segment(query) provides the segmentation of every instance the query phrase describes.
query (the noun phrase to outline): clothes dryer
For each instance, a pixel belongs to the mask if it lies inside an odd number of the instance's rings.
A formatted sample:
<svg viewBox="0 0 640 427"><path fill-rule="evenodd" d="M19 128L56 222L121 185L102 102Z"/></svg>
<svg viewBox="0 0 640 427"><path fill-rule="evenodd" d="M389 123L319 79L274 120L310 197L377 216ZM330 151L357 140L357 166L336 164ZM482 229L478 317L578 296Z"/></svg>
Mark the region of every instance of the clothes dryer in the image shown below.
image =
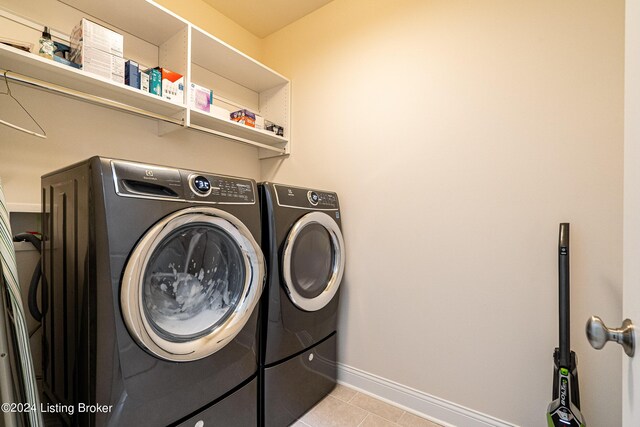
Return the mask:
<svg viewBox="0 0 640 427"><path fill-rule="evenodd" d="M150 426L171 425L207 427L211 425L252 426L257 425L257 305L264 286L265 266L260 246L261 236L257 188L253 180L148 164L96 157L42 177L44 246L43 263L47 297L44 320L44 392L67 426Z"/></svg>
<svg viewBox="0 0 640 427"><path fill-rule="evenodd" d="M261 303L260 386L261 394L260 405L261 423L266 426L285 426L292 423L331 391L336 384L336 348L339 293L345 266L345 249L341 226L341 211L336 193L271 183L259 184L263 225L263 248L268 268L267 289Z"/></svg>

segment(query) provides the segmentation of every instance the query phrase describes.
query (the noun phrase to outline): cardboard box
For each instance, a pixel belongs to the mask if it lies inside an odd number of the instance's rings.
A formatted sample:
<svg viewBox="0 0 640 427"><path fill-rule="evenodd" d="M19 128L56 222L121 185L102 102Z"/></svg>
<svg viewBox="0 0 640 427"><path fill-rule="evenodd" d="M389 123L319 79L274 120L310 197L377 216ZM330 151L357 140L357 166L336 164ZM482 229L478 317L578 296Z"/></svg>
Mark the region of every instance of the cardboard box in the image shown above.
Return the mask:
<svg viewBox="0 0 640 427"><path fill-rule="evenodd" d="M120 57L92 48L85 48L83 51L82 61L80 64L84 71L96 74L119 83L124 84L124 59Z"/></svg>
<svg viewBox="0 0 640 427"><path fill-rule="evenodd" d="M249 110L243 109L230 113L231 120L250 127L255 127L255 114Z"/></svg>
<svg viewBox="0 0 640 427"><path fill-rule="evenodd" d="M267 120L265 120L265 130L272 132L279 136L284 136L284 129L283 127L276 124Z"/></svg>
<svg viewBox="0 0 640 427"><path fill-rule="evenodd" d="M139 63L129 60L125 62L124 77L124 81L126 85L133 87L140 90L140 78Z"/></svg>
<svg viewBox="0 0 640 427"><path fill-rule="evenodd" d="M162 96L161 81L161 74L159 70L154 68L155 69L148 69L143 72L148 75L148 92L158 96Z"/></svg>
<svg viewBox="0 0 640 427"><path fill-rule="evenodd" d="M175 103L182 104L184 103L184 77L180 74L169 70L165 68L157 67L156 69L161 73L161 96L170 101Z"/></svg>
<svg viewBox="0 0 640 427"><path fill-rule="evenodd" d="M213 102L213 91L207 88L198 85L194 83L190 83L189 96L189 105L192 109L200 111L207 113L211 113L211 106Z"/></svg>
<svg viewBox="0 0 640 427"><path fill-rule="evenodd" d="M72 30L71 37L71 46L70 60L77 63L81 64L82 60L76 60L77 57L83 55L82 51L86 48L96 49L115 56L123 57L123 37L122 35L93 22L84 17L79 24Z"/></svg>
<svg viewBox="0 0 640 427"><path fill-rule="evenodd" d="M54 61L77 69L80 69L80 65L70 61L62 57L61 57L54 55L53 57Z"/></svg>
<svg viewBox="0 0 640 427"><path fill-rule="evenodd" d="M149 93L149 82L150 82L149 78L149 74L141 70L140 75L140 89L145 92Z"/></svg>

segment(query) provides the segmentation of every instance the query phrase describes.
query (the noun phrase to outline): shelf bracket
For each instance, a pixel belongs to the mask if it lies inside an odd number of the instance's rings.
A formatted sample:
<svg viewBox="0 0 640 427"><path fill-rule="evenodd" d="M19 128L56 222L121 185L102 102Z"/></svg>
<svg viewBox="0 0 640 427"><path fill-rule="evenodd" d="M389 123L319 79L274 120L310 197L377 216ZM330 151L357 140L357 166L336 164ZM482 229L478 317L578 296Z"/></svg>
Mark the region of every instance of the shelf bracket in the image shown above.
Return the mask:
<svg viewBox="0 0 640 427"><path fill-rule="evenodd" d="M181 111L174 115L173 118L179 122L177 123L170 122L164 121L158 121L158 136L164 136L171 133L181 129L184 129L186 125L186 117L185 111Z"/></svg>

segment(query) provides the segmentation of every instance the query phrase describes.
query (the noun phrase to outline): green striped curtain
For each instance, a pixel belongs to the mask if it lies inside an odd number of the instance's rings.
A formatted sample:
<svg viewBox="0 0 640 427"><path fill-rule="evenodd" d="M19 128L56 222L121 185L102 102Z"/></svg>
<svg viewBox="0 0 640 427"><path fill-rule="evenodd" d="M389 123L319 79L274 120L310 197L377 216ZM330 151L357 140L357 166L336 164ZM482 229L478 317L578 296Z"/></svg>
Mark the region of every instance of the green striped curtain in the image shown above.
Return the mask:
<svg viewBox="0 0 640 427"><path fill-rule="evenodd" d="M43 425L35 376L29 341L29 335L20 293L14 248L9 220L9 215L5 200L1 178L0 180L0 264L5 283L8 289L9 301L14 317L15 334L17 338L17 347L22 370L26 402L29 406L38 408L38 411L30 411L28 415L31 427L39 427Z"/></svg>

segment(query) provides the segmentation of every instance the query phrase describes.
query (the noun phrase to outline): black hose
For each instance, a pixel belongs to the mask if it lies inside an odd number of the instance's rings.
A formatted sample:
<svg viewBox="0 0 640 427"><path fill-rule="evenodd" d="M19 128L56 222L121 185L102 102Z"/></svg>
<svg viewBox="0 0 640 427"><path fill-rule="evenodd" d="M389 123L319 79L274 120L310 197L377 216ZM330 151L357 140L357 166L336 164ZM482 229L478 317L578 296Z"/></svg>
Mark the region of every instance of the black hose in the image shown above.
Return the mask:
<svg viewBox="0 0 640 427"><path fill-rule="evenodd" d="M28 307L31 315L36 321L41 322L43 316L41 311L39 310L37 302L37 291L39 282L42 277L41 264L41 260L39 259L31 279L28 295ZM41 240L34 235L29 233L20 233L13 237L14 242L29 241L41 254L41 246L42 244Z"/></svg>
<svg viewBox="0 0 640 427"><path fill-rule="evenodd" d="M29 233L21 233L14 236L13 237L13 241L16 242L21 242L25 241L29 242L37 249L40 254L41 252L41 240L33 234Z"/></svg>
<svg viewBox="0 0 640 427"><path fill-rule="evenodd" d="M38 285L42 276L41 267L41 261L39 260L36 266L33 274L31 280L29 288L28 297L28 306L30 313L35 320L41 323L43 315L38 307L37 300L37 293Z"/></svg>

